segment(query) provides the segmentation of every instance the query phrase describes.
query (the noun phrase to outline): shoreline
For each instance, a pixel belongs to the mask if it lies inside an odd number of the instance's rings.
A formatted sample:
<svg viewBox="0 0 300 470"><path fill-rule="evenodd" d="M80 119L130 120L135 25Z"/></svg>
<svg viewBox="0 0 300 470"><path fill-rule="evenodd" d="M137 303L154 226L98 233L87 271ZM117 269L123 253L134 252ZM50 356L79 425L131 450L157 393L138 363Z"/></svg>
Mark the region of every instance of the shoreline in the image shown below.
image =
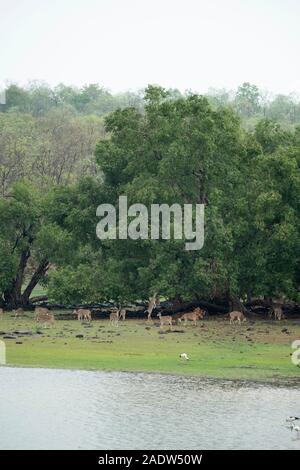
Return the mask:
<svg viewBox="0 0 300 470"><path fill-rule="evenodd" d="M0 369L22 369L45 370L52 370L74 372L97 372L107 374L119 374L142 375L150 375L168 377L176 377L198 379L204 379L208 381L222 383L246 385L257 385L279 387L295 387L300 386L300 376L291 377L286 377L282 376L274 378L263 378L265 379L255 378L248 379L242 378L230 378L206 375L204 374L193 374L187 373L185 374L173 372L167 372L143 370L126 370L86 368L66 367L51 366L47 367L42 365L5 364L7 365L0 365Z"/></svg>

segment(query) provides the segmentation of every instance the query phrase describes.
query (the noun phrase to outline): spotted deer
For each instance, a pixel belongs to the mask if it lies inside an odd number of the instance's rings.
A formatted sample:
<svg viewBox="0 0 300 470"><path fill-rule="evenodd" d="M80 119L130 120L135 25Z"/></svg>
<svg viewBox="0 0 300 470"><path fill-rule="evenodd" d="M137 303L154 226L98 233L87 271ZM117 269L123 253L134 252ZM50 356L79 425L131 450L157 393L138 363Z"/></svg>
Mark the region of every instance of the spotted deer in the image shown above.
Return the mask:
<svg viewBox="0 0 300 470"><path fill-rule="evenodd" d="M270 314L271 319L274 315L274 319L277 320L281 321L283 317L283 313L282 308L280 305L275 305L277 306L274 306Z"/></svg>
<svg viewBox="0 0 300 470"><path fill-rule="evenodd" d="M48 324L49 325L54 326L55 320L54 315L50 313L45 314L41 313L40 312L37 316L36 321L37 323L41 323L44 327Z"/></svg>
<svg viewBox="0 0 300 470"><path fill-rule="evenodd" d="M127 310L125 308L121 308L119 311L119 321L121 318L124 322L126 318L126 316Z"/></svg>
<svg viewBox="0 0 300 470"><path fill-rule="evenodd" d="M247 321L246 317L245 316L242 312L237 311L233 311L229 313L230 324L234 323L235 321L239 323Z"/></svg>
<svg viewBox="0 0 300 470"><path fill-rule="evenodd" d="M89 309L84 309L78 308L80 309L75 309L73 312L74 315L77 315L77 319L80 321L85 320L91 322L92 319L91 312Z"/></svg>
<svg viewBox="0 0 300 470"><path fill-rule="evenodd" d="M159 317L160 323L161 328L164 324L172 326L172 316L166 316L168 315L162 316L161 313L158 313L157 317Z"/></svg>
<svg viewBox="0 0 300 470"><path fill-rule="evenodd" d="M156 293L151 297L149 298L149 302L146 311L148 314L148 320L149 322L152 318L152 313L155 307L156 308L159 304L159 298L158 298Z"/></svg>
<svg viewBox="0 0 300 470"><path fill-rule="evenodd" d="M35 316L36 322L39 315L51 315L51 313L49 309L45 307L35 307Z"/></svg>
<svg viewBox="0 0 300 470"><path fill-rule="evenodd" d="M112 324L118 326L119 316L119 314L120 310L116 309L114 310L110 313L110 317L109 318L110 324Z"/></svg>
<svg viewBox="0 0 300 470"><path fill-rule="evenodd" d="M179 319L178 317L178 322L181 323L181 321L184 321L184 325L186 326L188 322L189 321L193 322L193 323L196 327L197 321L200 317L202 320L205 314L205 311L198 307L192 312L183 314Z"/></svg>

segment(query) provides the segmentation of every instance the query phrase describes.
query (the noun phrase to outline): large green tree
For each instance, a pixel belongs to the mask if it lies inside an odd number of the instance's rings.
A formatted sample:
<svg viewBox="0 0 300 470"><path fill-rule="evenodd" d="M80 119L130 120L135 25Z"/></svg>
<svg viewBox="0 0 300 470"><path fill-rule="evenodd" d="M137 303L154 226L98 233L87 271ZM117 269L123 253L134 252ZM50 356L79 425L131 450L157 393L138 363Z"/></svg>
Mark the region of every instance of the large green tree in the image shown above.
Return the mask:
<svg viewBox="0 0 300 470"><path fill-rule="evenodd" d="M33 290L44 278L51 263L61 264L70 262L70 258L77 248L71 234L57 223L51 215L49 198L49 194L44 194L36 189L31 185L19 182L12 189L5 198L0 199L0 268L1 272L0 281L0 289L1 303L11 307L23 306L28 305Z"/></svg>
<svg viewBox="0 0 300 470"><path fill-rule="evenodd" d="M233 109L213 105L204 97L191 94L186 96L150 85L145 92L144 106L119 109L106 117L104 133L96 148L97 170L91 171L85 165L83 155L87 155L97 139L99 118L80 116L80 125L72 110L59 111L54 109L39 121L44 137L38 144L38 153L28 151L34 143L24 126L21 144L29 162L36 161L36 175L53 161L59 174L69 168L69 178L50 179L49 184L39 184L49 178L51 171L45 170L45 179L24 174L32 183L19 183L11 189L14 180L8 184L0 203L0 216L3 223L0 230L0 289L3 302L12 306L28 304L34 287L47 279L50 300L66 303L95 302L105 299L118 301L144 299L155 292L166 298L176 298L180 300L225 298L229 301L264 295L297 299L299 294L299 199L300 131L283 129L276 122L265 119L259 121L252 132L246 132ZM118 205L119 195L127 195L129 204L142 203L149 207L154 203L205 204L205 240L203 250L186 252L183 240L98 240L96 236L96 207L103 202ZM8 132L7 122L20 114L10 111L2 121L2 132ZM80 164L81 172L92 175L77 180L73 157ZM15 148L2 145L3 153ZM47 276L49 266L55 267Z"/></svg>
<svg viewBox="0 0 300 470"><path fill-rule="evenodd" d="M243 167L246 155L243 135L238 118L232 111L225 109L214 111L205 97L193 95L186 98L170 99L168 91L151 85L146 91L145 113L139 113L134 107L118 111L106 118L106 129L111 138L98 144L96 152L97 161L104 174L104 184L107 190L108 202L117 203L118 195L127 194L130 203L139 202L149 206L153 203L203 203L206 207L206 233L204 249L198 252L186 252L182 241L130 241L109 242L109 255L114 261L117 275L135 298L146 297L153 291L159 291L163 296L184 298L220 295L237 290L237 264L234 259L234 234L237 221L233 217L244 184Z"/></svg>

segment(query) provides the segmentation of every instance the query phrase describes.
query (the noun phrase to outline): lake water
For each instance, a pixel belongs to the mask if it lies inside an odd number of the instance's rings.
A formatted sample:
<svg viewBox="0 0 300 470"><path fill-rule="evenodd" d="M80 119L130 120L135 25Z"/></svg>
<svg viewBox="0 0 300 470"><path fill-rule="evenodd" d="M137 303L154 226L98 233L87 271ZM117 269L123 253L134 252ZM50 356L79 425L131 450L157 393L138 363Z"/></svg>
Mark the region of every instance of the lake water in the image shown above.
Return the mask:
<svg viewBox="0 0 300 470"><path fill-rule="evenodd" d="M0 449L199 449L300 449L300 439L286 427L285 420L287 416L300 414L300 390L293 387L277 387L206 379L164 375L39 369L0 367Z"/></svg>

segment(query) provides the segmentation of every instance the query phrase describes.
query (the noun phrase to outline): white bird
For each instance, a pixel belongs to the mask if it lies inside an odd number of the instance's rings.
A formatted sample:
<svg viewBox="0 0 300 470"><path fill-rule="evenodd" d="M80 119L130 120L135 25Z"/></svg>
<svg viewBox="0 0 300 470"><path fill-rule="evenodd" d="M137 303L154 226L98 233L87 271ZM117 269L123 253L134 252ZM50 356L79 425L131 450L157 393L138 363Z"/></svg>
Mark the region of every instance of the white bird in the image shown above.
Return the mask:
<svg viewBox="0 0 300 470"><path fill-rule="evenodd" d="M299 417L298 417L291 416L287 418L286 421L287 422L291 423L295 422L295 421L300 419Z"/></svg>
<svg viewBox="0 0 300 470"><path fill-rule="evenodd" d="M293 423L293 430L297 432L297 436L299 439L300 435L300 426L295 426Z"/></svg>
<svg viewBox="0 0 300 470"><path fill-rule="evenodd" d="M182 359L187 360L189 360L189 358L187 354L185 353L181 353L179 357Z"/></svg>

